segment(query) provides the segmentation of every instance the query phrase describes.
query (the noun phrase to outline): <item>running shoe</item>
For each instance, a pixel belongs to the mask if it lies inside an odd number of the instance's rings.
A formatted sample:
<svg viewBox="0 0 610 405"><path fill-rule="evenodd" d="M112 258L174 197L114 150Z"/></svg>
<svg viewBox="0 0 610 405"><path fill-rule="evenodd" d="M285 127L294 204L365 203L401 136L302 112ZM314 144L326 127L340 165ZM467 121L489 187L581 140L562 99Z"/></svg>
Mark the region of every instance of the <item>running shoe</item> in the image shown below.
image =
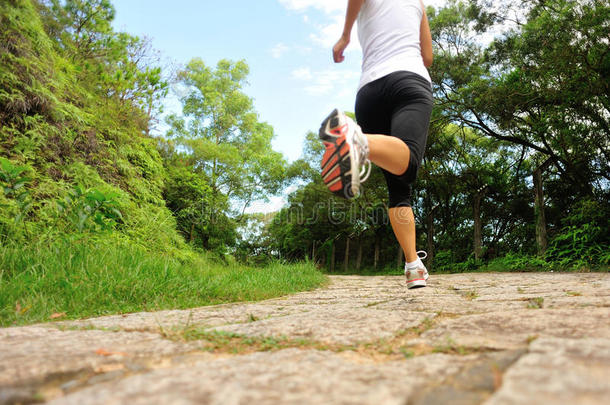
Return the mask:
<svg viewBox="0 0 610 405"><path fill-rule="evenodd" d="M348 199L356 197L360 194L360 185L369 177L371 169L371 163L368 157L369 151L367 138L363 134L359 126L351 119L335 108L331 113L322 123L319 133L320 139L324 142L326 149L321 162L321 174L324 182L331 192L337 195Z"/></svg>
<svg viewBox="0 0 610 405"><path fill-rule="evenodd" d="M409 289L426 287L426 282L429 277L428 271L422 261L423 258L424 260L427 256L426 252L422 251L417 251L418 259L413 263L409 264L405 262L405 272L407 287ZM421 253L423 253L423 257L418 256Z"/></svg>

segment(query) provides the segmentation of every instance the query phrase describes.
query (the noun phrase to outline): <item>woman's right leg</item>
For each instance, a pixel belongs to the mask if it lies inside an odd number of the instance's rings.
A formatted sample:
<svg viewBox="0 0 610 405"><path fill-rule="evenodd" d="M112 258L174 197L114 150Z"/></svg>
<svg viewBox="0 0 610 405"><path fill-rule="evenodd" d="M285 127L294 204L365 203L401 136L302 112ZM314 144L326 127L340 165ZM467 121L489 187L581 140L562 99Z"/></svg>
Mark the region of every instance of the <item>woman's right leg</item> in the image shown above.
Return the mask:
<svg viewBox="0 0 610 405"><path fill-rule="evenodd" d="M398 138L386 135L375 135L365 134L368 140L369 150L369 158L373 163L391 173L398 176L404 174L407 170L410 159L410 151L405 142ZM398 242L403 250L406 261L411 262L417 260L416 245L415 241L416 237L415 222L412 208L407 206L390 207L388 212L391 225Z"/></svg>
<svg viewBox="0 0 610 405"><path fill-rule="evenodd" d="M405 173L408 167L410 160L410 150L404 141L396 137L385 135L379 135L365 134L368 140L369 150L369 159L378 166L395 175L401 175Z"/></svg>

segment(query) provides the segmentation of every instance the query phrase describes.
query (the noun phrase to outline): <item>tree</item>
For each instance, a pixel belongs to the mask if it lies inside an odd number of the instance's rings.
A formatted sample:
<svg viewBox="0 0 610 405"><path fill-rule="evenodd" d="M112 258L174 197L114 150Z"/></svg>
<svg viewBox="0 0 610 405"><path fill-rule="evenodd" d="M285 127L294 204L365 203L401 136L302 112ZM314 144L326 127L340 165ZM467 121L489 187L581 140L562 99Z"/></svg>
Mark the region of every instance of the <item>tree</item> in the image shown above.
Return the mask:
<svg viewBox="0 0 610 405"><path fill-rule="evenodd" d="M273 128L266 123L259 121L251 99L242 91L249 69L244 61L233 62L226 60L219 61L215 69L210 68L200 59L194 59L177 75L182 91L183 116L172 115L167 119L170 126L167 136L177 142L179 148L185 151L185 157L193 174L203 179L210 188L212 205L217 208L215 217L227 225L230 218L238 223L248 207L253 201L264 200L278 191L285 182L286 163L282 154L273 150L271 143L274 136Z"/></svg>
<svg viewBox="0 0 610 405"><path fill-rule="evenodd" d="M235 63L225 60L219 61L216 69L209 69L201 59L194 59L177 75L185 90L185 94L182 98L184 117L170 116L168 121L172 127L167 136L174 137L191 153L197 168L207 175L214 193L222 193L229 197L242 203L242 212L251 202L263 198L280 188L283 183L286 163L282 155L271 148L271 141L274 135L273 130L268 124L259 122L250 98L241 91L248 73L248 66L243 60Z"/></svg>
<svg viewBox="0 0 610 405"><path fill-rule="evenodd" d="M487 136L526 148L528 154L537 153L551 159L555 171L579 195L591 195L593 186L609 179L610 131L608 124L610 54L602 39L610 36L610 29L607 24L610 9L605 2L594 0L578 2L563 0L551 0L535 3L522 3L527 22L516 21L511 30L506 31L486 47L478 41L479 36L496 28L493 22L506 22L505 17L495 12L487 2L471 1L468 5L453 1L432 18L439 51L434 76L438 83L436 93L442 100L448 118L479 130Z"/></svg>

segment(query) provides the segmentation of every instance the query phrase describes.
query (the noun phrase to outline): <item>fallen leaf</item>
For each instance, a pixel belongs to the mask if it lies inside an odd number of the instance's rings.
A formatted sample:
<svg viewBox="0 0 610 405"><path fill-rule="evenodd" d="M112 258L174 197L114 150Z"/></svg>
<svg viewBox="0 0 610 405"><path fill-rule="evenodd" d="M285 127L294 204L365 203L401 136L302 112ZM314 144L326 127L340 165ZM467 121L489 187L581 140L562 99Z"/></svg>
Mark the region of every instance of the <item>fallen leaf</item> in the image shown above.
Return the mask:
<svg viewBox="0 0 610 405"><path fill-rule="evenodd" d="M52 313L54 314L50 315L50 319L55 319L60 318L66 316L66 313L64 312L60 313Z"/></svg>
<svg viewBox="0 0 610 405"><path fill-rule="evenodd" d="M125 369L125 365L121 363L115 363L111 364L103 364L95 368L94 371L97 373L105 373L114 371L118 370L122 370Z"/></svg>
<svg viewBox="0 0 610 405"><path fill-rule="evenodd" d="M31 305L24 307L23 308L19 302L16 302L15 307L15 312L17 315L21 315L26 313L31 307Z"/></svg>
<svg viewBox="0 0 610 405"><path fill-rule="evenodd" d="M493 373L494 389L497 390L502 386L503 375L501 370L497 369L499 368L495 366L493 366L492 371Z"/></svg>
<svg viewBox="0 0 610 405"><path fill-rule="evenodd" d="M127 356L127 354L123 352L112 352L108 351L103 348L100 348L95 351L95 352L97 355L106 356L118 355L123 356Z"/></svg>

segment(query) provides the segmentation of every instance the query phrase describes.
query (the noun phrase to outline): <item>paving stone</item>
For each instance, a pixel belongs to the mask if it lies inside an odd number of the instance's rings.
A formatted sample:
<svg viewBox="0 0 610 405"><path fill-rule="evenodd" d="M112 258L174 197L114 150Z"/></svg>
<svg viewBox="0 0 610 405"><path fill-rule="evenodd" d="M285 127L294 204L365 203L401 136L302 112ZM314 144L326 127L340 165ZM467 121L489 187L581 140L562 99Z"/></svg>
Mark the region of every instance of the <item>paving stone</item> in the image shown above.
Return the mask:
<svg viewBox="0 0 610 405"><path fill-rule="evenodd" d="M338 305L326 309L274 318L243 324L237 324L214 328L214 330L230 332L250 336L283 336L294 339L306 339L324 343L348 345L390 338L402 330L415 327L421 323L425 318L434 318L435 314L419 312L411 312L406 308L397 308L393 311L367 308L353 308L353 306Z"/></svg>
<svg viewBox="0 0 610 405"><path fill-rule="evenodd" d="M610 340L585 338L575 339L543 338L532 343L528 354L520 358L504 375L502 386L486 403L487 405L546 404L610 404Z"/></svg>
<svg viewBox="0 0 610 405"><path fill-rule="evenodd" d="M156 403L171 404L313 404L317 403L334 404L401 404L430 381L442 378L456 372L473 357L456 357L443 354L435 354L407 360L376 364L355 363L340 354L322 351L289 349L271 353L257 353L209 362L202 362L193 366L165 369L126 378L117 384L102 384L91 387L51 402L54 405L128 404L132 405Z"/></svg>
<svg viewBox="0 0 610 405"><path fill-rule="evenodd" d="M136 362L152 366L160 362L163 358L196 350L198 345L194 343L183 344L170 341L162 338L158 334L138 332L112 332L96 330L79 330L61 331L51 327L32 326L0 329L0 388L24 386L35 386L55 380L63 383L79 375L90 375L101 374L123 368L125 364Z"/></svg>
<svg viewBox="0 0 610 405"><path fill-rule="evenodd" d="M502 385L502 373L526 353L526 349L514 350L485 354L467 364L458 372L441 381L434 382L427 387L421 390L408 400L408 405L429 405L444 404L461 405L480 404Z"/></svg>
<svg viewBox="0 0 610 405"><path fill-rule="evenodd" d="M460 346L489 348L496 349L512 349L524 346L530 340L541 337L569 337L574 338L597 337L610 339L610 308L590 308L585 311L581 309L523 309L514 311L492 312L484 314L466 315L453 319L448 319L442 322L437 326L423 333L419 342L435 346L450 344L455 344Z"/></svg>

